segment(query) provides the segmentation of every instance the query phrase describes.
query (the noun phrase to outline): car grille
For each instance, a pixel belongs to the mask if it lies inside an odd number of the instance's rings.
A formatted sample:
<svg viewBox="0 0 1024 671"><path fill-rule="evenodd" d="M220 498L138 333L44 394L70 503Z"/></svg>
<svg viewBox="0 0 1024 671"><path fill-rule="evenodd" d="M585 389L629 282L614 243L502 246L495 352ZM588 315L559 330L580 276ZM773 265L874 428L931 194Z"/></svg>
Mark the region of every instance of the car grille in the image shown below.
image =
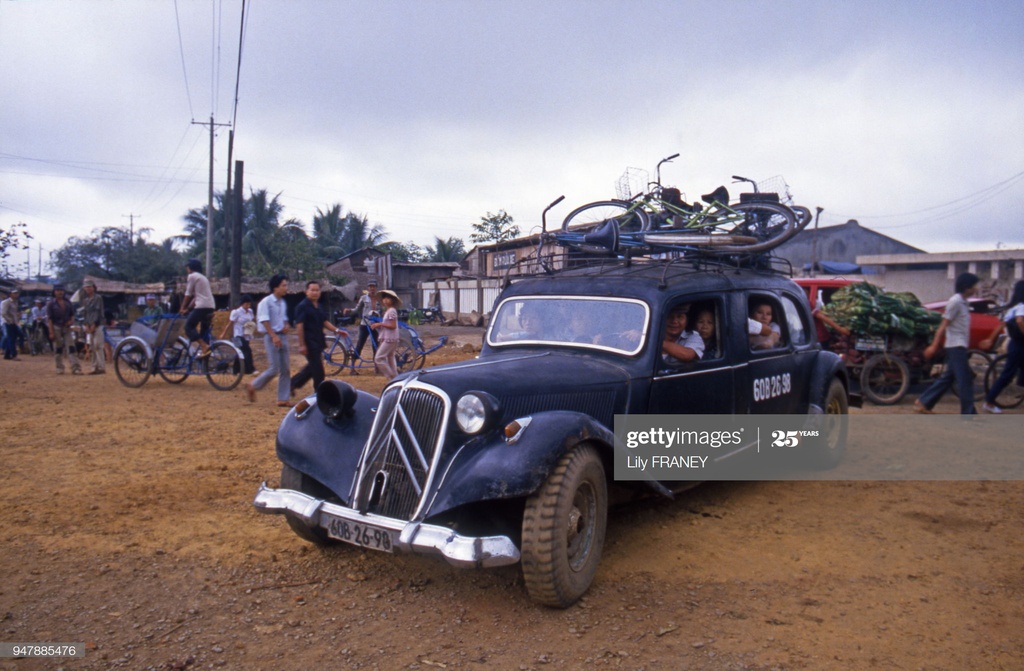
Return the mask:
<svg viewBox="0 0 1024 671"><path fill-rule="evenodd" d="M417 510L423 494L428 488L432 471L443 437L447 422L449 403L447 396L437 388L413 382L405 385L397 385L386 389L381 398L372 432L365 446L355 498L359 511L410 521Z"/></svg>

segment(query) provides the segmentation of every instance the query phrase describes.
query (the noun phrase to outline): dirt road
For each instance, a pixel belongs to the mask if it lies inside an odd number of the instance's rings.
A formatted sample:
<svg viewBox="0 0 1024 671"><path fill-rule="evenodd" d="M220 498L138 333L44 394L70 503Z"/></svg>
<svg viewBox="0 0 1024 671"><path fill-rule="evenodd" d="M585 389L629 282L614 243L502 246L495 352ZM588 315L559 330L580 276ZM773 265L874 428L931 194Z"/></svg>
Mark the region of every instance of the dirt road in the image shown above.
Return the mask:
<svg viewBox="0 0 1024 671"><path fill-rule="evenodd" d="M279 480L272 439L283 414L266 391L251 405L241 392L217 392L202 379L190 379L178 387L153 379L140 389L126 389L113 376L56 376L49 356L0 367L3 514L0 518L0 641L86 642L85 658L56 660L0 659L0 670L55 669L573 669L593 667L623 669L1022 669L1024 657L1024 482L782 482L706 484L672 501L648 501L621 506L611 514L608 546L594 586L578 605L562 612L536 607L527 599L518 570L460 571L430 558L385 555L351 548L317 549L293 536L282 518L257 515L250 502L260 482ZM377 392L383 379L364 375L349 380ZM452 347L431 357L432 362L468 356Z"/></svg>

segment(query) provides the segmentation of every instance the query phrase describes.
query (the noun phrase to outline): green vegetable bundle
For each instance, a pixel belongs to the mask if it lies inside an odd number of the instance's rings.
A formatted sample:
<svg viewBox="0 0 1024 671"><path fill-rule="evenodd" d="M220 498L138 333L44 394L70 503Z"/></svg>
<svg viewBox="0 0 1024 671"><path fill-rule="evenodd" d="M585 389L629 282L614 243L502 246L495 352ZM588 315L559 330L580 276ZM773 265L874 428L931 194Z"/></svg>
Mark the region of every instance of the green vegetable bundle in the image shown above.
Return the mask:
<svg viewBox="0 0 1024 671"><path fill-rule="evenodd" d="M907 292L887 293L872 284L863 282L842 287L834 293L830 303L823 308L823 313L855 333L871 335L901 334L910 337L927 337L933 334L941 320L941 314L922 307L920 302L914 294Z"/></svg>

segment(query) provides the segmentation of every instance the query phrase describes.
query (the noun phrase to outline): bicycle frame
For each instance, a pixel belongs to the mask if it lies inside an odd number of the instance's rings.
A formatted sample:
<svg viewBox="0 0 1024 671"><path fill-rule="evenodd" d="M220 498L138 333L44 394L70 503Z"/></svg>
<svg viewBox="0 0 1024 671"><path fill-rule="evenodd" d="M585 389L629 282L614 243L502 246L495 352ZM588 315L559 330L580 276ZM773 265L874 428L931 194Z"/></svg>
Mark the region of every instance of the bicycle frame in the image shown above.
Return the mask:
<svg viewBox="0 0 1024 671"><path fill-rule="evenodd" d="M354 351L354 344L350 336L340 336L333 339L332 344L323 354L329 375L336 375L346 368L353 374L362 369L374 368L373 357L365 359ZM400 339L404 341L408 336L408 341L411 345L411 352L399 353L398 367L401 372L422 367L427 355L447 344L448 336L441 336L438 343L429 348L424 348L424 344L417 331L400 319L397 324L401 332ZM371 350L375 355L379 346L379 337L375 330L369 326L382 321L380 317L366 316L361 319L360 325L368 327Z"/></svg>

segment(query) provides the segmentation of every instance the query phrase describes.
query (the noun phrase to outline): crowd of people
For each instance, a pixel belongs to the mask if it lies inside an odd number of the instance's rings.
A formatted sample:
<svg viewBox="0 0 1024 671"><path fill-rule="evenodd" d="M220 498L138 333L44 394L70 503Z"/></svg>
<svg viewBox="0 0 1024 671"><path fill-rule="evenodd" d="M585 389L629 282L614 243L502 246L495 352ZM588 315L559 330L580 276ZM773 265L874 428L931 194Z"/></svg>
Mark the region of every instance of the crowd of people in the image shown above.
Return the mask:
<svg viewBox="0 0 1024 671"><path fill-rule="evenodd" d="M290 318L286 298L290 279L281 273L269 279L269 294L253 308L252 296L242 295L239 305L232 310L220 338L229 338L243 355L244 374L257 376L245 387L249 401L256 401L258 391L276 379L276 405L289 408L296 393L311 381L313 390L325 380L324 355L327 345L325 331L348 337L348 333L333 323L321 301L321 286L315 279L305 283L305 295ZM89 375L104 375L111 352L104 335L108 317L94 281L85 280L79 305L72 304L63 285L54 285L49 301L37 298L28 313L26 330L21 327L20 293L16 288L0 304L4 360L17 360L26 333L41 330L54 354L57 374L84 375L83 363L90 367ZM947 363L944 371L913 404L914 411L928 414L946 391L958 387L961 414L975 414L971 373L967 363L970 316L967 300L976 293L980 278L970 272L959 275L938 329L923 355L933 360L941 350ZM398 374L394 352L399 342L398 309L402 302L392 290L378 290L376 281L370 281L354 307L343 312L359 320L359 336L349 355L360 358L366 342L373 335L375 370L389 380ZM666 318L661 347L663 363L670 366L720 357L715 306L710 302L674 305ZM1008 337L1006 366L989 391L981 408L988 413L1000 413L994 399L1012 382L1024 386L1024 281L1017 281L999 327L980 344L985 351L993 348L1003 331ZM209 356L210 346L204 334L209 331L216 302L198 259L187 262L187 283L179 314L186 316L185 333L199 350L198 358ZM748 340L753 351L784 346L783 335L770 300L752 300L748 312ZM504 334L508 340L531 339L543 328L543 318L527 303L519 317L519 331ZM848 336L850 331L823 315L819 307L814 314L820 339L834 332ZM293 329L306 365L291 375L288 337ZM268 365L261 373L256 370L250 341L262 335ZM154 320L165 313L155 295L147 295L143 316ZM565 319L567 327L588 335L582 310ZM80 352L75 330L83 332L86 345Z"/></svg>

